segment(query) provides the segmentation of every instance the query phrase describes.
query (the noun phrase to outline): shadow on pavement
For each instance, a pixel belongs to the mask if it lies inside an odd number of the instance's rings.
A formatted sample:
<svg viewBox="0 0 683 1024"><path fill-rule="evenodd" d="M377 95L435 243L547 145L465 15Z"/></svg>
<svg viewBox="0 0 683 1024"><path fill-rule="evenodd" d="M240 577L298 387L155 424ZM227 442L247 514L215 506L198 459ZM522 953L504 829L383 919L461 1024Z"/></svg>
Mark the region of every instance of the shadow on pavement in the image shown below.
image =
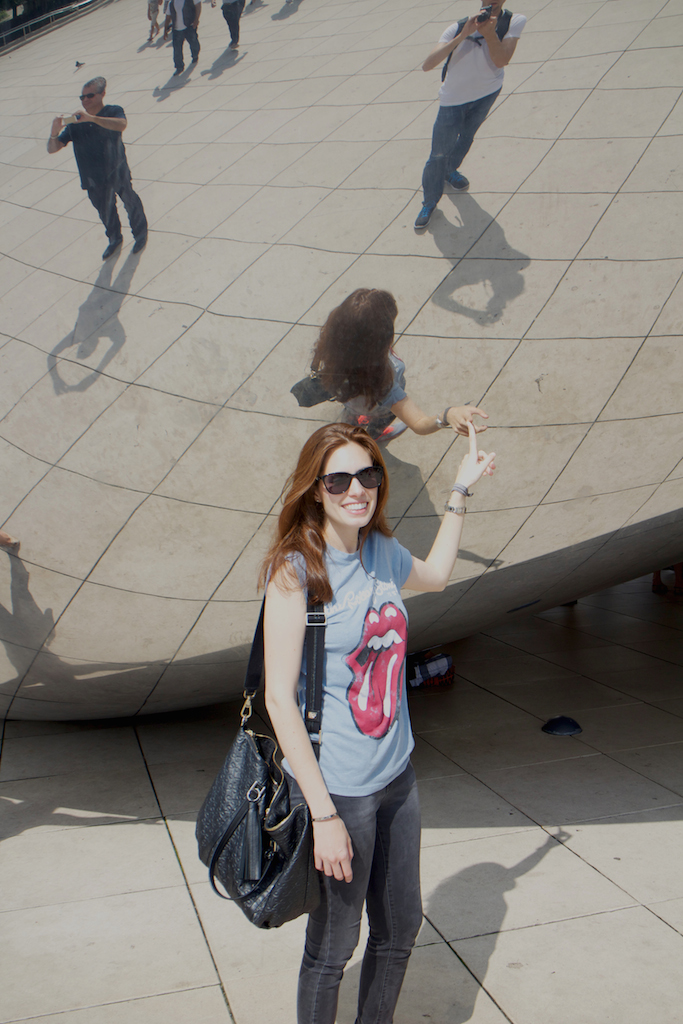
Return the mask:
<svg viewBox="0 0 683 1024"><path fill-rule="evenodd" d="M462 222L462 228L457 232L465 231L472 236L472 247L486 231L491 242L490 249L495 255L484 258L453 254L449 242L452 232L444 229L445 214L437 207L433 215L428 230L443 255L453 263L453 270L435 293L431 301L439 307L472 320L483 326L495 323L501 318L508 304L522 294L525 286L523 272L531 263L530 257L512 248L507 242L504 232L495 219L483 210L471 195L463 193L450 196ZM484 308L469 307L455 297L460 289L482 285L490 296Z"/></svg>
<svg viewBox="0 0 683 1024"><path fill-rule="evenodd" d="M139 262L140 254L134 255L131 250L112 285L111 281L116 259L109 259L104 263L92 291L79 308L74 328L57 344L48 357L48 367L55 394L60 395L76 391L83 392L97 382L106 367L126 343L126 334L118 318L119 311L129 292L132 279ZM60 355L77 345L74 360L82 365L97 349L102 339L109 343L100 360L90 373L75 384L69 384L60 376Z"/></svg>
<svg viewBox="0 0 683 1024"><path fill-rule="evenodd" d="M271 20L284 20L286 19L298 11L301 0L291 0L278 11L271 15Z"/></svg>
<svg viewBox="0 0 683 1024"><path fill-rule="evenodd" d="M210 81L217 78L226 70L234 66L243 59L246 54L244 53L237 54L237 51L231 50L228 46L215 60L210 68L200 72L200 76L208 76Z"/></svg>
<svg viewBox="0 0 683 1024"><path fill-rule="evenodd" d="M446 906L471 906L474 899L480 909L482 925L476 936L481 939L482 935L489 940L485 958L487 966L495 947L507 910L505 893L515 888L517 879L533 869L547 853L569 836L560 830L555 838L549 835L545 843L531 854L509 869L500 864L484 862L467 867L438 886L425 906L425 919L438 930L430 914L437 916L440 909ZM443 960L425 961L421 964L420 990L433 994L434 1004L423 1006L425 1020L446 1020L435 1015L435 1011L448 1009L448 1024L464 1024L472 1019L479 988L472 986L460 986L452 993L448 992L448 975L444 976ZM356 1019L356 1000L362 965L356 964L345 973L341 989L337 1020L339 1024L352 1024ZM474 973L454 951L454 955L469 973ZM485 979L485 972L476 980L482 985ZM404 990L410 987L410 974L408 974Z"/></svg>

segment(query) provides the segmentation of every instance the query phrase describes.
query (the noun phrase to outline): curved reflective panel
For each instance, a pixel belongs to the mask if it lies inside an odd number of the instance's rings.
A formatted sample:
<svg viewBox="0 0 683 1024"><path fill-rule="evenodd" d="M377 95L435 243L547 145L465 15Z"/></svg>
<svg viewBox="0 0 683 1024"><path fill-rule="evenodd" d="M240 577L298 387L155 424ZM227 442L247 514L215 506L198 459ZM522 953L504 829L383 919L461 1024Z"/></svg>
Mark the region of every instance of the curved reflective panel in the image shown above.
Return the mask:
<svg viewBox="0 0 683 1024"><path fill-rule="evenodd" d="M682 448L683 201L675 156L681 133L680 58L666 5L634 0L614 36L608 5L524 4L528 20L496 105L464 162L470 192L447 191L423 233L413 231L436 106L438 70L425 75L419 66L448 23L468 8L386 2L346 5L307 0L286 5L249 4L241 20L240 50L232 50L220 10L204 5L199 63L174 78L170 44L145 42L150 27L138 5L113 5L30 43L0 63L0 218L0 361L2 365L0 525L22 543L18 556L0 551L1 710L14 719L69 719L140 714L210 703L238 692L258 606L256 578L284 481L304 440L318 424L341 416L337 402L300 407L289 389L308 373L313 345L329 312L357 287L386 288L398 302L396 353L405 364L407 394L430 415L472 401L491 417L481 445L498 453L498 472L470 501L462 554L444 594L408 596L413 649L455 639L494 621L549 607L681 558ZM83 84L92 75L107 78L107 102L124 108L126 156L150 226L149 244L137 255L123 210L123 245L103 263L104 228L80 184L71 146L50 155L45 147L55 115L77 109ZM429 549L463 444L449 430L422 437L408 431L385 448L391 483L390 515L400 540L419 556Z"/></svg>

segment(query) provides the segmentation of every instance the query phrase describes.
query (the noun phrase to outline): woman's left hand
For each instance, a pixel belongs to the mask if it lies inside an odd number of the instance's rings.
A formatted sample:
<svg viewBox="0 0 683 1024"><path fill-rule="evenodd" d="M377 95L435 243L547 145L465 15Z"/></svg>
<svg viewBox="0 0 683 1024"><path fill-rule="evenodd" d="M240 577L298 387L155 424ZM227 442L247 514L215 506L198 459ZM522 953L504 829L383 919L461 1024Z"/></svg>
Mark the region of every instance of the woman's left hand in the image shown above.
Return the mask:
<svg viewBox="0 0 683 1024"><path fill-rule="evenodd" d="M471 421L468 425L469 441L469 450L462 460L456 476L456 482L466 485L468 488L474 485L484 475L491 476L495 469L495 453L488 454L478 450L475 429Z"/></svg>
<svg viewBox="0 0 683 1024"><path fill-rule="evenodd" d="M461 406L463 407L453 406L447 409L447 422L457 433L467 437L469 432L469 427L473 422L473 416L478 416L488 420L488 415L481 409L472 405ZM477 424L474 429L477 433L487 430L486 424Z"/></svg>

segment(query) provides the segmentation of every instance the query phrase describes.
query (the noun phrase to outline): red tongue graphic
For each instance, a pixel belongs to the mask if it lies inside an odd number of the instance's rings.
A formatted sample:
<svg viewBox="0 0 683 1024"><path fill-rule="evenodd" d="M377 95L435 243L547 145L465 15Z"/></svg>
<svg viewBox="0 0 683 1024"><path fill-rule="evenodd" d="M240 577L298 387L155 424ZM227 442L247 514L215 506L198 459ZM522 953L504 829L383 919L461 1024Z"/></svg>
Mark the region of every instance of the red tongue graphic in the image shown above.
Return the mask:
<svg viewBox="0 0 683 1024"><path fill-rule="evenodd" d="M347 692L355 724L364 735L378 739L386 735L398 714L406 648L407 624L403 611L389 601L378 611L370 608L365 618L363 632L359 646L347 656L346 661L355 676Z"/></svg>

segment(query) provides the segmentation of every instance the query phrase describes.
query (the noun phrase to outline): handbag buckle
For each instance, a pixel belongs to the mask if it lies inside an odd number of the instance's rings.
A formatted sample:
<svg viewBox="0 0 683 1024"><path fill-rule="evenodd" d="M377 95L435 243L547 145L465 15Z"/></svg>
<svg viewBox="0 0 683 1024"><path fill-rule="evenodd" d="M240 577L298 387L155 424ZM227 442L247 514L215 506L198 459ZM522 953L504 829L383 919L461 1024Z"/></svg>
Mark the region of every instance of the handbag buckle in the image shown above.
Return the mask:
<svg viewBox="0 0 683 1024"><path fill-rule="evenodd" d="M326 626L326 615L324 611L322 612L306 612L306 626Z"/></svg>
<svg viewBox="0 0 683 1024"><path fill-rule="evenodd" d="M240 713L241 717L241 726L244 726L251 716L252 714L252 696L244 694L245 700Z"/></svg>
<svg viewBox="0 0 683 1024"><path fill-rule="evenodd" d="M246 799L251 802L257 802L262 798L265 793L266 789L265 785L259 787L258 782L253 782L246 795Z"/></svg>

